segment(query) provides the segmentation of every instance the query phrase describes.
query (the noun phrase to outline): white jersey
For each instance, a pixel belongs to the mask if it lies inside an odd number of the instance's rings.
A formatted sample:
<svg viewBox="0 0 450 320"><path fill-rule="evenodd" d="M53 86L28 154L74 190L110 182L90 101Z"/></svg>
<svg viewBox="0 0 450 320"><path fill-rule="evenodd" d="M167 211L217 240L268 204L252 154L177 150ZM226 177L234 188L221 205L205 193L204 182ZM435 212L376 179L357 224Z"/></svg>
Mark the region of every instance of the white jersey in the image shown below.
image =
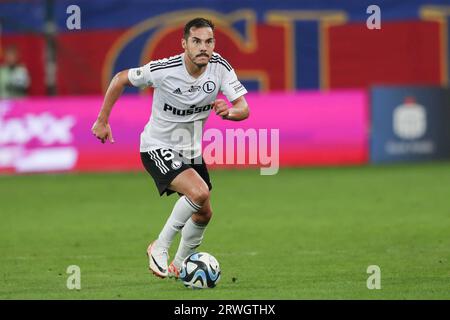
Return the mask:
<svg viewBox="0 0 450 320"><path fill-rule="evenodd" d="M185 66L184 53L172 57L153 61L141 67L130 69L128 73L128 77L132 85L137 87L150 86L154 87L152 110L150 119L141 135L140 152L146 152L160 148L169 148L179 152L189 159L200 156L202 152L202 131L198 129L200 123L202 128L212 109L212 105L220 89L228 100L232 101L247 93L247 91L237 78L236 74L230 64L218 54L214 53L202 75L198 78L191 77Z"/></svg>

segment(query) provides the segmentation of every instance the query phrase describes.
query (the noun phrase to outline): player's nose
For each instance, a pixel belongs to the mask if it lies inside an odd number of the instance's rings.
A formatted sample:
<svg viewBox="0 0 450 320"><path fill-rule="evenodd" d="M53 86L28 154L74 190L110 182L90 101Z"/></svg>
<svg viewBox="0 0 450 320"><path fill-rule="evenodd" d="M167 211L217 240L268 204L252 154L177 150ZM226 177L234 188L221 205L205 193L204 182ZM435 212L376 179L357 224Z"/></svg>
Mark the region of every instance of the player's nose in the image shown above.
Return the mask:
<svg viewBox="0 0 450 320"><path fill-rule="evenodd" d="M201 57L201 56L205 56L209 57L209 55L207 51L205 50L200 50L200 53L197 55Z"/></svg>

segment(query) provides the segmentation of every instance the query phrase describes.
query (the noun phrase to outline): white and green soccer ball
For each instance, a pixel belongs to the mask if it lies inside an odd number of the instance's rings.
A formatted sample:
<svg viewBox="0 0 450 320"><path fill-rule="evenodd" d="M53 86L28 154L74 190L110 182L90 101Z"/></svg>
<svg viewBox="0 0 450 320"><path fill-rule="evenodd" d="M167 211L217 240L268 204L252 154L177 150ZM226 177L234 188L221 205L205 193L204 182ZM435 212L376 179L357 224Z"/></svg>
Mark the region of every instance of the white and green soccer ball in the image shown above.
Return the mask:
<svg viewBox="0 0 450 320"><path fill-rule="evenodd" d="M216 258L208 253L204 252L198 252L190 255L183 261L180 272L180 279L186 287L197 289L215 288L220 279L221 272L219 264Z"/></svg>

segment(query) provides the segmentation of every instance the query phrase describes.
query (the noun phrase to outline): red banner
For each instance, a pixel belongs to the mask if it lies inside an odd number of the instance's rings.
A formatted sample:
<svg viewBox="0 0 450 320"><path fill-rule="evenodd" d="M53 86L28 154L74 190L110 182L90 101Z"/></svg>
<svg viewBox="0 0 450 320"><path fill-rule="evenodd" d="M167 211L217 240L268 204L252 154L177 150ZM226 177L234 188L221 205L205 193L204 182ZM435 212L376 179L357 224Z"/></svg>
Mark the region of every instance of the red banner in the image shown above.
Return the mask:
<svg viewBox="0 0 450 320"><path fill-rule="evenodd" d="M381 84L440 85L442 68L441 60L440 25L436 22L424 22L414 21L412 22L397 22L383 23L380 30L368 30L365 23L331 27L329 31L329 57L330 88L342 88L365 87L376 84Z"/></svg>

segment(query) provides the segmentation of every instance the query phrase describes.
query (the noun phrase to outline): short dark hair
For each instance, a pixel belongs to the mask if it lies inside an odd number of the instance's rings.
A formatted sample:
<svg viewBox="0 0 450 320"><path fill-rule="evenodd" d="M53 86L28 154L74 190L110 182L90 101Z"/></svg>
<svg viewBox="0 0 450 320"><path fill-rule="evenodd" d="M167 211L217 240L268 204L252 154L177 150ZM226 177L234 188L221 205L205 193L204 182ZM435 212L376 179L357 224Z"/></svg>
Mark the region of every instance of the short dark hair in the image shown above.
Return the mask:
<svg viewBox="0 0 450 320"><path fill-rule="evenodd" d="M210 20L203 18L198 17L198 18L193 19L186 23L185 27L184 28L184 39L188 39L188 38L190 34L190 30L192 27L199 28L206 27L210 27L213 31L214 29L214 25L211 20Z"/></svg>

